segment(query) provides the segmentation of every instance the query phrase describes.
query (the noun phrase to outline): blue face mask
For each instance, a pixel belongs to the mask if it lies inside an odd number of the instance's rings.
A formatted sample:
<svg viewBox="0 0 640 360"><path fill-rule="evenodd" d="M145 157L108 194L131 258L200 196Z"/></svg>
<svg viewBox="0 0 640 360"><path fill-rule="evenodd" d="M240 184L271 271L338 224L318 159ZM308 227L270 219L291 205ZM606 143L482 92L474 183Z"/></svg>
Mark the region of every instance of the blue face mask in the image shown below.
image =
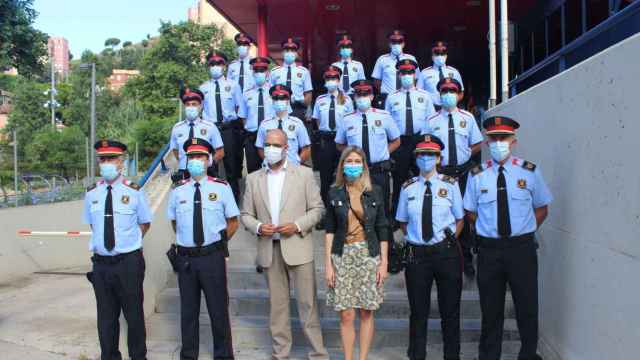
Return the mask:
<svg viewBox="0 0 640 360"><path fill-rule="evenodd" d="M350 58L352 55L353 50L350 48L340 48L340 50L339 52L341 57L344 58Z"/></svg>
<svg viewBox="0 0 640 360"><path fill-rule="evenodd" d="M286 111L288 108L288 101L286 100L277 100L273 102L273 106L275 111L278 112Z"/></svg>
<svg viewBox="0 0 640 360"><path fill-rule="evenodd" d="M416 164L420 171L424 173L427 173L434 169L435 165L436 167L437 160L436 156L428 155L421 155L416 158Z"/></svg>
<svg viewBox="0 0 640 360"><path fill-rule="evenodd" d="M259 86L262 86L266 81L266 73L262 72L254 72L254 79L255 83Z"/></svg>
<svg viewBox="0 0 640 360"><path fill-rule="evenodd" d="M283 57L284 62L288 65L290 65L294 63L296 58L296 52L289 51L285 51Z"/></svg>
<svg viewBox="0 0 640 360"><path fill-rule="evenodd" d="M200 111L200 110L198 106L188 106L186 107L185 108L185 115L187 120L192 121L198 118Z"/></svg>
<svg viewBox="0 0 640 360"><path fill-rule="evenodd" d="M187 169L189 172L191 176L198 177L202 176L205 172L206 171L204 161L196 159L189 159L187 163Z"/></svg>
<svg viewBox="0 0 640 360"><path fill-rule="evenodd" d="M210 76L215 79L216 79L220 78L223 74L223 67L221 66L216 66L218 65L210 67L209 72L210 70Z"/></svg>
<svg viewBox="0 0 640 360"><path fill-rule="evenodd" d="M343 171L344 174L348 182L349 181L353 181L357 179L362 175L363 171L363 165L361 164L344 164Z"/></svg>
<svg viewBox="0 0 640 360"><path fill-rule="evenodd" d="M242 58L246 57L248 53L249 48L247 47L249 46L239 46L237 49L239 57Z"/></svg>
<svg viewBox="0 0 640 360"><path fill-rule="evenodd" d="M337 90L338 86L338 82L334 80L329 80L325 82L325 87L327 88L328 92L333 92Z"/></svg>
<svg viewBox="0 0 640 360"><path fill-rule="evenodd" d="M434 64L439 67L444 66L446 62L446 56L444 55L436 55L432 57L433 61Z"/></svg>
<svg viewBox="0 0 640 360"><path fill-rule="evenodd" d="M442 95L441 94L441 99L443 107L450 109L455 108L457 104L457 94L451 93L447 93Z"/></svg>
<svg viewBox="0 0 640 360"><path fill-rule="evenodd" d="M489 147L491 156L494 160L499 162L507 159L510 154L510 142L506 141L495 141L489 143Z"/></svg>
<svg viewBox="0 0 640 360"><path fill-rule="evenodd" d="M118 177L119 173L117 167L117 165L112 163L101 163L100 165L99 163L100 174L103 179L108 181L112 181L116 179Z"/></svg>
<svg viewBox="0 0 640 360"><path fill-rule="evenodd" d="M356 105L358 109L359 110L364 112L364 111L368 110L371 106L371 99L368 97L357 97L356 100Z"/></svg>
<svg viewBox="0 0 640 360"><path fill-rule="evenodd" d="M402 54L402 51L403 49L401 44L391 44L390 46L391 52L393 55L398 56Z"/></svg>
<svg viewBox="0 0 640 360"><path fill-rule="evenodd" d="M412 75L401 75L400 77L401 83L403 88L411 88L414 84L414 76Z"/></svg>

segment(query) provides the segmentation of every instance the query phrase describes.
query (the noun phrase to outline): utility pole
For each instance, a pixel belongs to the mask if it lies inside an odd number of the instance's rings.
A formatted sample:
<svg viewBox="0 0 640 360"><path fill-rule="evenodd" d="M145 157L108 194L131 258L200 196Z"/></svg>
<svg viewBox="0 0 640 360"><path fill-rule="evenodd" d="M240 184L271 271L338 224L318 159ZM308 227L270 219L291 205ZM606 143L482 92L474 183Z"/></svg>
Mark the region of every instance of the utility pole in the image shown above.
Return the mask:
<svg viewBox="0 0 640 360"><path fill-rule="evenodd" d="M19 200L18 199L18 150L17 152L18 147L17 130L13 129L13 145L14 149L13 153L14 157L14 186L15 202L15 206L18 207Z"/></svg>
<svg viewBox="0 0 640 360"><path fill-rule="evenodd" d="M50 57L51 67L51 81L50 98L51 118L51 122L52 130L54 131L56 130L55 123L55 103L56 105L55 96L55 72L54 61L53 57Z"/></svg>
<svg viewBox="0 0 640 360"><path fill-rule="evenodd" d="M91 115L90 132L91 139L90 143L91 147L90 166L90 184L95 183L95 156L94 152L93 145L96 141L96 100L95 96L96 88L96 76L95 63L91 63Z"/></svg>
<svg viewBox="0 0 640 360"><path fill-rule="evenodd" d="M501 89L502 93L501 102L504 102L509 99L509 44L508 4L508 0L500 0L500 26L501 48L501 79L502 85Z"/></svg>
<svg viewBox="0 0 640 360"><path fill-rule="evenodd" d="M90 149L89 138L87 137L85 137L85 141L86 169L86 181L89 181L90 179ZM89 184L85 184L86 186L91 185Z"/></svg>
<svg viewBox="0 0 640 360"><path fill-rule="evenodd" d="M488 107L489 109L495 107L497 102L497 61L496 38L496 15L495 0L489 0L489 33L488 40L489 44L490 70L490 94Z"/></svg>

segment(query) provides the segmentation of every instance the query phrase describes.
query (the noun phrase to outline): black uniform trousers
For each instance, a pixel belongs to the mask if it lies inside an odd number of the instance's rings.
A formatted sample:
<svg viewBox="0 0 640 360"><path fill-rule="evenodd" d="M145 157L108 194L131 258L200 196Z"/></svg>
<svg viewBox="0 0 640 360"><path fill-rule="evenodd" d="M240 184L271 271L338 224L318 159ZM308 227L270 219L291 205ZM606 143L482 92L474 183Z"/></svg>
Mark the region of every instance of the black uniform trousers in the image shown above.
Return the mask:
<svg viewBox="0 0 640 360"><path fill-rule="evenodd" d="M181 360L198 359L199 351L199 323L201 296L203 291L211 323L214 346L213 351L215 359L234 359L230 321L228 309L229 302L224 252L221 248L206 255L196 256L179 255L177 260L178 270L178 280L180 295L182 347L180 355Z"/></svg>
<svg viewBox="0 0 640 360"><path fill-rule="evenodd" d="M386 99L388 96L388 94L384 93L380 93L375 96L373 101L372 104L373 107L383 110L385 109L385 105Z"/></svg>
<svg viewBox="0 0 640 360"><path fill-rule="evenodd" d="M143 304L143 284L145 273L145 263L141 249L133 252L110 257L94 255L92 258L93 266L92 272L87 273L87 278L93 285L97 306L97 324L101 353L101 360L121 360L122 356L119 350L120 313L123 313L128 325L128 347L129 357L133 360L141 360L146 359L146 334Z"/></svg>
<svg viewBox="0 0 640 360"><path fill-rule="evenodd" d="M482 329L479 350L479 360L500 360L501 354L505 306L506 286L510 288L515 307L517 323L521 340L521 347L518 360L537 360L541 359L536 352L538 340L538 271L537 248L533 234L519 236L503 239L493 239L478 237L479 246L478 261L478 284L482 314Z"/></svg>
<svg viewBox="0 0 640 360"><path fill-rule="evenodd" d="M244 141L244 147L246 159L247 173L251 173L261 168L263 160L258 153L258 149L255 145L257 137L257 131L253 132L247 132Z"/></svg>
<svg viewBox="0 0 640 360"><path fill-rule="evenodd" d="M225 176L227 181L231 187L236 201L240 200L240 192L239 181L242 177L242 170L244 158L243 146L244 142L244 130L241 122L237 120L219 125L217 123L224 145L225 155L223 159L225 170Z"/></svg>
<svg viewBox="0 0 640 360"><path fill-rule="evenodd" d="M465 266L472 266L473 257L472 250L475 246L474 237L469 223L465 215L464 222L464 226L459 238L462 248L462 252ZM474 166L475 162L471 161L455 168L464 169L464 171L453 171L451 167L440 168L439 170L442 174L451 176L457 179L462 197L464 197L470 168Z"/></svg>
<svg viewBox="0 0 640 360"><path fill-rule="evenodd" d="M326 208L328 205L328 192L335 179L335 174L341 153L337 149L335 141L335 132L325 131L319 133L319 149L314 160L315 164L317 161L320 174L320 190L322 199Z"/></svg>
<svg viewBox="0 0 640 360"><path fill-rule="evenodd" d="M392 172L393 181L392 204L392 213L395 214L401 188L405 181L406 181L410 178L419 174L416 164L414 150L417 144L423 137L419 135L415 136L407 136L403 135L401 138L401 143L398 149L391 154L394 164Z"/></svg>
<svg viewBox="0 0 640 360"><path fill-rule="evenodd" d="M460 253L457 244L450 244L446 249L418 258L412 263L406 265L405 272L406 285L410 307L410 335L407 356L412 360L426 360L426 351L432 285L435 279L437 291L444 347L444 360L460 359L460 307L462 288L462 277Z"/></svg>

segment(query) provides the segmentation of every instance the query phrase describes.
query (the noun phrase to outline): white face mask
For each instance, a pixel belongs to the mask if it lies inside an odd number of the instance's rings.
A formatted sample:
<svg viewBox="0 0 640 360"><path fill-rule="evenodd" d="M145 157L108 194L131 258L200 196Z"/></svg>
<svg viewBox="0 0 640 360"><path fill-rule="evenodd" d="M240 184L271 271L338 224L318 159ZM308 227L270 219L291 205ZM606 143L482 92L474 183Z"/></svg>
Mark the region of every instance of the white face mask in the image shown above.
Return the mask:
<svg viewBox="0 0 640 360"><path fill-rule="evenodd" d="M500 162L508 158L510 154L510 142L506 141L496 141L489 143L489 147L491 156L495 161Z"/></svg>
<svg viewBox="0 0 640 360"><path fill-rule="evenodd" d="M274 146L268 146L264 148L264 153L266 162L270 165L276 164L277 163L281 161L283 157L283 148L279 148Z"/></svg>

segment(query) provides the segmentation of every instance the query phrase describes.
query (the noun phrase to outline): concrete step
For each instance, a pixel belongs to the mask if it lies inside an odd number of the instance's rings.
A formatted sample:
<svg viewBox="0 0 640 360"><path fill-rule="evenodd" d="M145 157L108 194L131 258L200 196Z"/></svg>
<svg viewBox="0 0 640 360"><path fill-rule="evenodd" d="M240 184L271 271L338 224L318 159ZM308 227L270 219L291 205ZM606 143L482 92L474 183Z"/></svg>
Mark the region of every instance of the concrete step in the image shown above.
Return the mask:
<svg viewBox="0 0 640 360"><path fill-rule="evenodd" d="M174 360L179 359L180 346L179 342L155 340L148 340L147 343L149 358L155 360ZM240 348L234 345L234 354L236 360L271 360L271 347L253 348ZM386 347L373 349L369 354L368 360L406 360L406 347ZM502 346L503 352L502 360L516 360L520 345L518 341L505 341ZM477 343L461 343L461 360L477 360L478 347ZM443 346L440 344L429 344L427 347L427 360L441 360L443 357ZM307 360L309 348L301 347L293 347L290 358L292 360ZM199 358L201 360L213 360L212 349L210 345L201 344ZM331 359L342 359L344 356L340 348L328 348L329 354ZM356 343L355 358L357 359L358 350Z"/></svg>
<svg viewBox="0 0 640 360"><path fill-rule="evenodd" d="M269 299L267 290L231 290L229 308L232 316L266 316L269 312ZM405 291L390 291L385 293L384 302L376 313L376 318L383 319L409 319L410 311ZM157 313L180 313L180 305L179 290L175 288L170 288L165 290L158 296L155 309ZM481 319L479 296L477 291L463 291L461 299L461 319ZM326 292L321 290L318 294L319 317L330 319L338 318L339 314L326 304ZM431 298L430 318L440 318L436 291L432 291ZM505 318L516 318L513 303L508 296L505 306ZM290 304L292 318L298 316L296 301L292 292ZM200 312L204 314L208 313L203 295L201 303Z"/></svg>
<svg viewBox="0 0 640 360"><path fill-rule="evenodd" d="M268 317L252 317L242 316L232 318L231 324L234 342L234 346L239 349L264 348L271 346L271 340ZM381 349L388 347L408 347L408 320L376 319L376 332L374 340L374 348ZM149 340L158 341L180 341L180 331L179 314L173 313L165 313L163 314L153 314L147 321L147 332ZM332 348L340 348L341 344L338 319L321 319L325 346ZM461 321L461 343L474 343L479 341L480 333L480 320L474 319L466 319ZM442 338L439 319L430 319L428 336L430 344L442 344ZM201 344L208 346L212 343L210 328L210 321L207 315L200 315ZM519 337L515 320L509 319L505 321L503 341L517 341ZM299 347L305 347L307 343L302 333L298 319L294 318L292 322L293 345Z"/></svg>
<svg viewBox="0 0 640 360"><path fill-rule="evenodd" d="M228 266L227 271L227 281L231 290L267 290L267 285L266 279L264 273L261 274L256 272L256 267L251 265L245 265L243 266ZM399 290L406 291L404 273L399 273L388 277L384 285L385 291L394 291ZM319 290L324 290L326 287L324 279L324 262L316 263L316 283ZM475 280L464 277L463 282L463 290L477 290L477 286ZM168 281L167 288L177 287L177 277L171 276Z"/></svg>

